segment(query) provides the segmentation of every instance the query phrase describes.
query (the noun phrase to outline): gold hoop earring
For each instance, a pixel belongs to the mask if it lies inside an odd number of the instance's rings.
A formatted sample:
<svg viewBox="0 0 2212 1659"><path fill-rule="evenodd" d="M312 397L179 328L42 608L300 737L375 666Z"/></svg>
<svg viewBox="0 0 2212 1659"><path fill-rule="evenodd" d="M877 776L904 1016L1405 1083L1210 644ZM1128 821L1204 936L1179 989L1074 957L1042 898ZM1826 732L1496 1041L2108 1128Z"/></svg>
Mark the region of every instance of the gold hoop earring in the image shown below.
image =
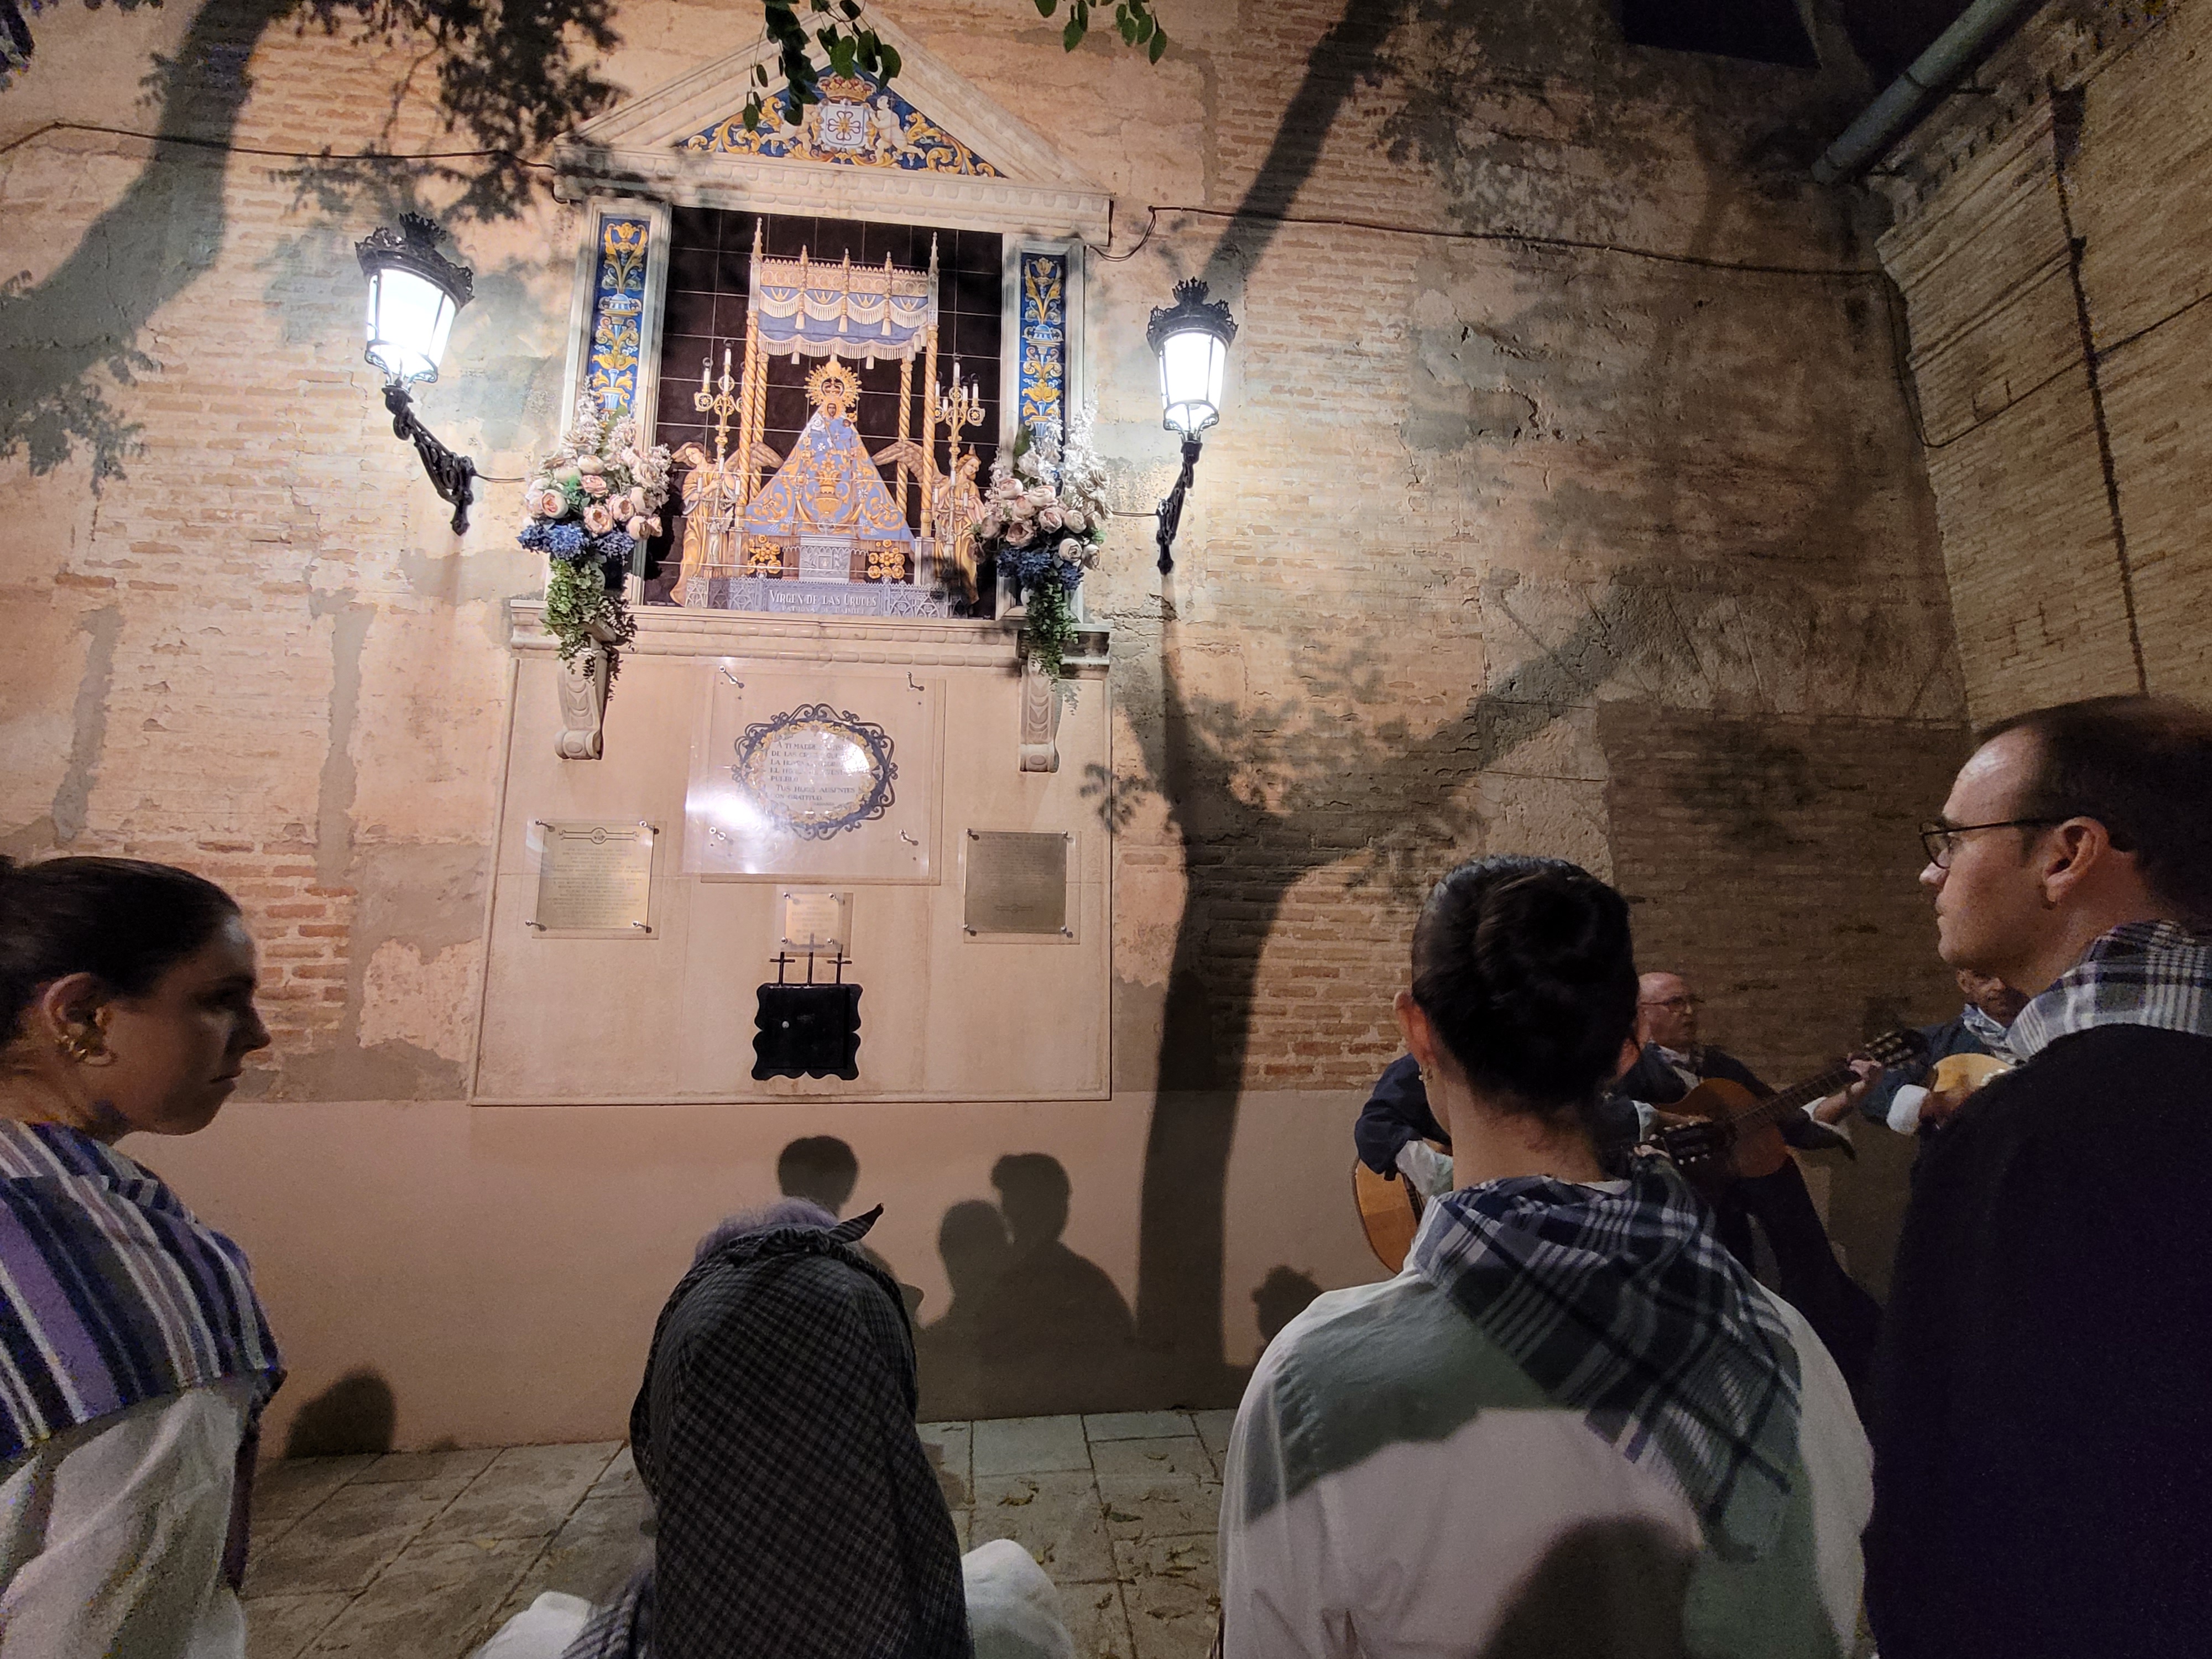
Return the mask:
<svg viewBox="0 0 2212 1659"><path fill-rule="evenodd" d="M59 1046L64 1054L75 1063L90 1067L104 1066L114 1063L115 1056L106 1047L103 1033L95 1026L88 1025L74 1029L60 1039Z"/></svg>

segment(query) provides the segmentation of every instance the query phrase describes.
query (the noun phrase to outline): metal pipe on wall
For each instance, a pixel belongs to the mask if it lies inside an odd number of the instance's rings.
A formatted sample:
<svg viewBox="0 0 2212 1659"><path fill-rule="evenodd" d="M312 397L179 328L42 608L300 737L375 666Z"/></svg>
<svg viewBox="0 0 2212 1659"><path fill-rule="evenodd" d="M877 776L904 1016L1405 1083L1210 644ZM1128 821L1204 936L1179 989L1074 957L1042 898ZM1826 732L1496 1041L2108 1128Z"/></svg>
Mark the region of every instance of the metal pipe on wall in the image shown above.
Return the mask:
<svg viewBox="0 0 2212 1659"><path fill-rule="evenodd" d="M2042 0L1976 0L1963 14L1886 89L1859 114L1814 164L1811 173L1818 183L1833 184L1852 177L1912 126L1931 102L1976 63L2002 30Z"/></svg>

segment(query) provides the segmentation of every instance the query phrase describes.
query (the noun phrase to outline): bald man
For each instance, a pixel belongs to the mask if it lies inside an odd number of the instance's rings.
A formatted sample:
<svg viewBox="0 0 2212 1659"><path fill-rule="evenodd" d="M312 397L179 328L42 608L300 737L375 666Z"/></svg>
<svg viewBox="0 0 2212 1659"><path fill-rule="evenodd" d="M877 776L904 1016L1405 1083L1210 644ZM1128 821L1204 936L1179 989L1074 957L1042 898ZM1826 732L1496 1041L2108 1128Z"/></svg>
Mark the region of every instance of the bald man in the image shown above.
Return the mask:
<svg viewBox="0 0 2212 1659"><path fill-rule="evenodd" d="M1729 1184L1714 1202L1717 1231L1724 1246L1749 1270L1757 1260L1753 1222L1756 1220L1772 1252L1779 1293L1802 1310L1830 1351L1863 1407L1880 1320L1880 1306L1840 1268L1796 1163L1788 1159L1768 1175L1741 1177ZM1617 1092L1662 1110L1681 1101L1698 1084L1711 1078L1727 1079L1762 1097L1774 1093L1747 1066L1725 1051L1701 1042L1698 996L1679 972L1645 973L1639 980L1638 1032L1644 1043L1637 1060L1615 1086ZM1804 1114L1793 1113L1779 1126L1786 1143L1804 1147L1847 1145L1843 1137ZM1855 1103L1880 1070L1869 1064L1845 1097Z"/></svg>

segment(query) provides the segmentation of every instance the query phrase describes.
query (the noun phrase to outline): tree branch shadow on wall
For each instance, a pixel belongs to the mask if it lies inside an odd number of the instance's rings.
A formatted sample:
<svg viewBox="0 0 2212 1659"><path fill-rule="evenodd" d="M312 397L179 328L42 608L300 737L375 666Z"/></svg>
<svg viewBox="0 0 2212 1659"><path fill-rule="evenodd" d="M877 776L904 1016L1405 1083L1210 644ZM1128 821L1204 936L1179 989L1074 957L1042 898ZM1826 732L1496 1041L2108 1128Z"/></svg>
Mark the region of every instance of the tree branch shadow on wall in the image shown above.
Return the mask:
<svg viewBox="0 0 2212 1659"><path fill-rule="evenodd" d="M605 106L616 88L597 73L598 56L620 43L608 22L612 0L552 0L546 5L488 9L457 20L433 0L205 0L173 59L157 59L144 82L145 100L159 108L153 152L124 194L96 217L71 252L40 282L24 272L0 280L0 459L25 452L33 474L46 475L84 453L94 491L125 473L126 462L143 448L143 428L111 402L113 387L129 387L167 368L137 343L156 312L198 282L218 261L227 236L229 167L267 164L227 155L253 88L247 64L271 27L289 19L331 37L341 52L434 28L437 45L426 53L450 127L467 134L486 154L428 162L321 155L273 173L333 222L359 213L362 205L416 207L434 190L447 219L516 217L536 189L525 155ZM397 94L378 146L389 145L400 105Z"/></svg>
<svg viewBox="0 0 2212 1659"><path fill-rule="evenodd" d="M1665 416L1670 394L1687 404L1698 388L1692 330L1708 299L1685 284L1653 283L1645 303L1654 319L1647 349L1617 354L1607 368L1622 385L1638 385L1655 411L1636 481L1595 512L1569 487L1541 502L1534 539L1604 556L1612 574L1570 625L1528 635L1531 653L1474 690L1455 714L1425 732L1389 718L1362 728L1345 715L1382 697L1378 678L1332 642L1341 629L1297 630L1289 656L1338 667L1327 696L1260 707L1197 691L1174 605L1164 606L1158 665L1133 654L1119 668L1133 679L1158 673L1158 725L1141 727L1133 775L1093 771L1089 785L1110 826L1125 826L1142 797L1157 798L1182 850L1187 888L1168 976L1154 1105L1144 1159L1137 1328L1166 1397L1190 1406L1231 1403L1245 1373L1225 1363L1222 1337L1228 1169L1250 1042L1260 961L1290 891L1312 873L1353 861L1353 882L1384 882L1403 899L1443 872L1438 859L1485 837L1455 797L1571 711L1589 708L1616 678L1650 692L1706 676L1692 630L1728 631L1736 593L1698 586L1665 556L1694 532L1683 529L1692 422ZM1598 5L1546 6L1538 0L1421 0L1371 7L1355 0L1319 45L1260 172L1207 258L1208 278L1255 268L1316 167L1332 124L1356 91L1388 84L1381 141L1392 155L1423 164L1448 187L1452 216L1467 228L1540 229L1547 213L1572 226L1635 205L1638 169L1680 167L1681 156L1656 140L1601 191L1570 169L1515 195L1500 178L1527 160L1528 142L1497 131L1499 94L1543 106L1546 74L1570 64L1598 84L1580 138L1612 118L1605 95L1654 89L1662 72L1650 59L1601 49ZM1719 256L1723 216L1747 184L1780 196L1805 188L1792 171L1820 118L1768 99L1760 112L1693 122L1689 161L1705 175L1681 193L1697 205L1673 246L1693 258ZM1832 544L1873 489L1844 461L1772 539L1775 551ZM1660 554L1611 560L1607 529L1663 544ZM1768 830L1771 807L1755 788L1735 811ZM1395 55L1407 22L1427 33ZM1385 1000L1395 985L1346 988Z"/></svg>

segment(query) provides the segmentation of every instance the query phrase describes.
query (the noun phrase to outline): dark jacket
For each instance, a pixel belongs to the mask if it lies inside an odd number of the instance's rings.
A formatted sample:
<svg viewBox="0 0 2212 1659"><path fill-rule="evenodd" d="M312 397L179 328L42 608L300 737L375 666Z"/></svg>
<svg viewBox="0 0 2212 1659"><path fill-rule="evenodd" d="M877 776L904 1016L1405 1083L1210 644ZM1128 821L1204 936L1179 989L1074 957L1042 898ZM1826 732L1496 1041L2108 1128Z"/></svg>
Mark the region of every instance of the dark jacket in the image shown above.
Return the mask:
<svg viewBox="0 0 2212 1659"><path fill-rule="evenodd" d="M1690 1091L1677 1072L1664 1060L1657 1043L1644 1044L1635 1063L1613 1086L1615 1094L1656 1106L1665 1106L1680 1101ZM1692 1056L1692 1066L1701 1079L1717 1078L1736 1082L1762 1098L1774 1091L1739 1060L1717 1048L1702 1047Z"/></svg>
<svg viewBox="0 0 2212 1659"><path fill-rule="evenodd" d="M2212 1160L2212 1037L2116 1024L2067 1036L1973 1097L1927 1147L1906 1213L1875 1369L1876 1509L1867 1535L1868 1602L1884 1659L2173 1659L2205 1651L2203 1594L2212 1571L2212 1208L2203 1188Z"/></svg>
<svg viewBox="0 0 2212 1659"><path fill-rule="evenodd" d="M1858 1109L1868 1120L1886 1124L1898 1090L1909 1084L1923 1085L1938 1060L1959 1054L1992 1054L1968 1024L1963 1012L1951 1021L1920 1029L1929 1043L1928 1066L1918 1073L1907 1069L1888 1068L1861 1100ZM1933 1126L1925 1126L1923 1133L1933 1133Z"/></svg>
<svg viewBox="0 0 2212 1659"><path fill-rule="evenodd" d="M1430 1107L1417 1060L1408 1054L1392 1062L1380 1076L1354 1127L1355 1146L1361 1162L1379 1174L1395 1176L1397 1153L1407 1142L1417 1138L1435 1140L1449 1151L1450 1140ZM1626 1150L1638 1139L1639 1125L1630 1100L1617 1086L1598 1109L1595 1137L1601 1154Z"/></svg>

